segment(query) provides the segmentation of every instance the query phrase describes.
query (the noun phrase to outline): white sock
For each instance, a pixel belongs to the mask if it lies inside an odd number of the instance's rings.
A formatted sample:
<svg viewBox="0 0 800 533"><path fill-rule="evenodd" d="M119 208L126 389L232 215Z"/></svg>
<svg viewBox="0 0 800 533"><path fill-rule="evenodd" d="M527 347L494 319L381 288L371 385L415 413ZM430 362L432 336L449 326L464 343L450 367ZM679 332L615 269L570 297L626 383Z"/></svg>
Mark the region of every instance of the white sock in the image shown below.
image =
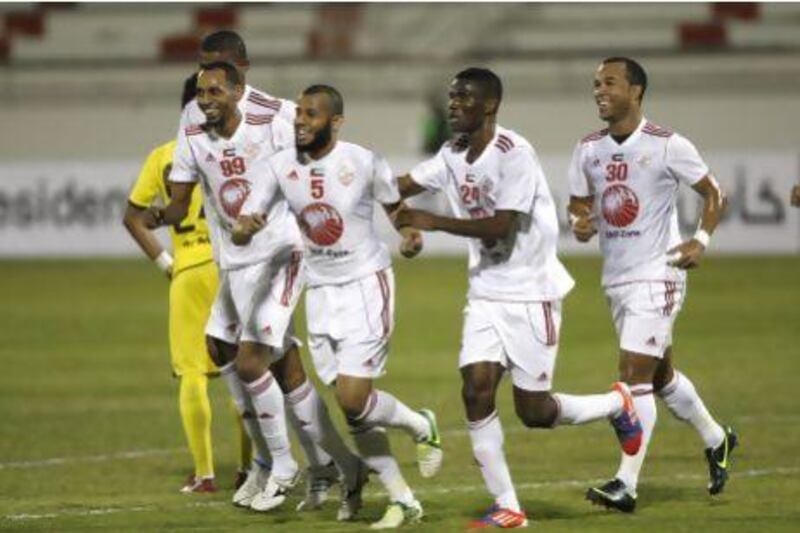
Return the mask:
<svg viewBox="0 0 800 533"><path fill-rule="evenodd" d="M725 435L724 429L717 423L709 413L690 379L678 371L674 370L673 380L657 393L664 401L675 417L692 425L698 432L706 447L716 448L724 441Z"/></svg>
<svg viewBox="0 0 800 533"><path fill-rule="evenodd" d="M386 427L398 428L404 430L416 440L422 440L430 437L430 425L425 417L411 409L391 394L381 390L373 389L362 414L360 414L357 420L364 423Z"/></svg>
<svg viewBox="0 0 800 533"><path fill-rule="evenodd" d="M620 394L615 392L610 392L605 394L585 395L574 395L558 393L552 394L559 406L559 413L555 425L577 425L617 415L623 407L623 400Z"/></svg>
<svg viewBox="0 0 800 533"><path fill-rule="evenodd" d="M390 500L400 502L410 506L415 500L413 493L401 474L399 466L391 453L389 441L384 428L380 427L361 426L351 427L354 440L359 453L369 468L378 472L379 478L389 494Z"/></svg>
<svg viewBox="0 0 800 533"><path fill-rule="evenodd" d="M254 445L256 453L255 461L262 466L270 468L272 462L268 446L261 433L261 429L250 397L246 390L244 382L236 374L234 362L231 362L220 368L221 375L231 395L237 409L242 418L244 428L249 438Z"/></svg>
<svg viewBox="0 0 800 533"><path fill-rule="evenodd" d="M634 405L643 430L642 441L640 449L636 455L632 456L623 453L619 469L615 477L624 482L631 493L635 496L639 476L657 417L656 403L653 395L652 384L639 384L630 386Z"/></svg>
<svg viewBox="0 0 800 533"><path fill-rule="evenodd" d="M246 383L245 387L251 399L259 425L261 433L266 441L273 462L272 471L279 478L289 478L294 476L298 468L297 464L292 456L287 429L283 394L270 372L266 371L262 376L250 383Z"/></svg>
<svg viewBox="0 0 800 533"><path fill-rule="evenodd" d="M315 454L316 464L312 463L309 455L309 462L311 466L325 466L333 460L344 476L348 486L354 486L358 467L358 458L348 448L335 428L330 418L329 413L325 404L310 381L306 381L286 396L286 403L292 415L291 419L296 420L295 430L307 453L311 452ZM312 450L306 449L307 443Z"/></svg>
<svg viewBox="0 0 800 533"><path fill-rule="evenodd" d="M467 423L475 459L479 466L487 488L499 506L517 512L521 511L520 507L503 451L504 435L496 410L485 419Z"/></svg>

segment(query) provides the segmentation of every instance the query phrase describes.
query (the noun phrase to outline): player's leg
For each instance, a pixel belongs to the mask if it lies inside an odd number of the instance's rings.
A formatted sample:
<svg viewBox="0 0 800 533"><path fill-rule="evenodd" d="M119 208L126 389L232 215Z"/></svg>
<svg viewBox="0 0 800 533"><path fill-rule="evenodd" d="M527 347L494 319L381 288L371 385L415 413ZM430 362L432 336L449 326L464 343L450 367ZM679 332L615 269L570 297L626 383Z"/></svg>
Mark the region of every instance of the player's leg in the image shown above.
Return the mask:
<svg viewBox="0 0 800 533"><path fill-rule="evenodd" d="M656 393L666 404L675 417L691 425L699 434L704 444L706 459L709 465L709 479L708 490L713 495L722 492L728 478L729 456L738 443L738 435L729 427L722 427L710 414L691 380L672 366L672 350L669 346L657 369L653 383Z"/></svg>
<svg viewBox="0 0 800 533"><path fill-rule="evenodd" d="M529 428L549 428L559 425L579 425L598 420L610 419L616 431L624 453L635 454L640 446L642 431L633 407L632 397L626 384L619 382L612 385L612 391L603 394L577 395L550 392L558 353L558 343L561 321L561 301L527 303L491 303L493 322L502 340L509 363L509 370L514 386L514 397L517 416Z"/></svg>
<svg viewBox="0 0 800 533"><path fill-rule="evenodd" d="M296 345L293 343L283 358L272 365L272 370L279 382L286 398L287 413L309 462L309 472L306 498L298 505L298 510L319 508L326 500L328 491L332 485L338 482L340 473L343 477L346 486L356 486L361 468L359 458L348 449L332 422L326 406L313 384L306 375Z"/></svg>
<svg viewBox="0 0 800 533"><path fill-rule="evenodd" d="M396 460L392 454L386 428L395 427L406 429L412 424L418 424L417 430L422 432L422 423L427 427L428 423L426 419L416 420L419 415L388 393L374 389L371 378L339 374L336 380L336 394L337 400L345 415L359 454L371 471L376 471L389 496L390 503L382 519L371 526L375 529L393 528L405 523L418 521L422 516L422 508L403 476Z"/></svg>
<svg viewBox="0 0 800 533"><path fill-rule="evenodd" d="M208 394L208 373L216 370L207 353L204 340L204 329L217 286L216 270L212 262L179 272L170 283L170 305L169 328L170 346L173 369L179 380L179 410L185 435L194 461L194 472L181 491L185 493L212 492L216 491L211 440L211 410Z"/></svg>
<svg viewBox="0 0 800 533"><path fill-rule="evenodd" d="M629 455L623 452L618 470L614 478L600 487L589 489L586 496L590 501L625 512L634 512L636 505L636 493L638 480L657 417L656 405L653 393L653 379L667 345L671 329L670 313L675 304L664 283L634 283L607 290L607 294L612 310L612 314L620 343L619 370L620 380L627 384L633 397L633 402L642 430L641 446L635 455Z"/></svg>
<svg viewBox="0 0 800 533"><path fill-rule="evenodd" d="M479 467L486 486L494 501L484 517L470 525L477 527L496 527L503 523L520 527L527 524L527 519L519 503L503 448L504 436L495 403L496 392L508 362L500 335L492 323L492 303L482 300L470 300L465 310L459 365L462 379L462 399L465 407L468 429L475 462Z"/></svg>

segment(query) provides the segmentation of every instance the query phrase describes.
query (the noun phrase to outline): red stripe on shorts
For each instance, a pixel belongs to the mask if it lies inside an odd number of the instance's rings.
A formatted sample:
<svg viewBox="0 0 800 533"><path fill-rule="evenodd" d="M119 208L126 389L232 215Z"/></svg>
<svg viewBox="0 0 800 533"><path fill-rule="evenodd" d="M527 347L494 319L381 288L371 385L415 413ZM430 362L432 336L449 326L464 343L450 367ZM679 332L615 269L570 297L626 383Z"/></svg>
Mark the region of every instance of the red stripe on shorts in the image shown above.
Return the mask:
<svg viewBox="0 0 800 533"><path fill-rule="evenodd" d="M376 273L379 283L383 301L383 306L381 312L381 317L383 328L383 335L387 336L390 330L390 319L389 315L390 311L390 289L387 277L385 271L380 271Z"/></svg>
<svg viewBox="0 0 800 533"><path fill-rule="evenodd" d="M281 303L284 307L288 307L292 296L294 286L299 270L300 264L302 257L302 252L298 251L291 252L290 262L287 268L285 283L283 292L281 298Z"/></svg>
<svg viewBox="0 0 800 533"><path fill-rule="evenodd" d="M554 323L552 315L552 304L549 302L543 302L542 306L546 329L546 346L552 346L556 344L556 335Z"/></svg>

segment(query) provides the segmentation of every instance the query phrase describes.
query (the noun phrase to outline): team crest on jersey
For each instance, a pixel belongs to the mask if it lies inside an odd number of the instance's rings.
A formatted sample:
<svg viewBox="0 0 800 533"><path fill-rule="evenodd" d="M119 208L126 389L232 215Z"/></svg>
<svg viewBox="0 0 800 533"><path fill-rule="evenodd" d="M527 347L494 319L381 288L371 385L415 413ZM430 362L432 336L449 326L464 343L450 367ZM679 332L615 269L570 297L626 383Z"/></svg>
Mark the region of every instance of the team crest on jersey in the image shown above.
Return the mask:
<svg viewBox="0 0 800 533"><path fill-rule="evenodd" d="M651 157L645 154L646 155L641 155L636 161L637 164L642 167L647 167L650 165L651 161Z"/></svg>
<svg viewBox="0 0 800 533"><path fill-rule="evenodd" d="M631 224L637 217L639 210L639 200L633 190L622 184L616 184L607 188L602 195L601 206L602 214L607 223L615 227L625 227Z"/></svg>
<svg viewBox="0 0 800 533"><path fill-rule="evenodd" d="M325 203L317 202L308 205L301 212L298 217L298 221L300 228L309 239L314 243L320 246L330 246L334 244L341 238L344 228L344 223L342 218L338 211L332 206Z"/></svg>
<svg viewBox="0 0 800 533"><path fill-rule="evenodd" d="M225 182L219 190L219 197L222 208L227 215L232 218L237 218L242 207L250 192L250 182L241 178L234 178Z"/></svg>
<svg viewBox="0 0 800 533"><path fill-rule="evenodd" d="M245 157L253 159L260 151L260 147L255 143L248 143L244 149Z"/></svg>
<svg viewBox="0 0 800 533"><path fill-rule="evenodd" d="M353 171L350 168L346 167L340 170L338 174L338 178L341 183L345 186L349 186L353 182L355 175Z"/></svg>

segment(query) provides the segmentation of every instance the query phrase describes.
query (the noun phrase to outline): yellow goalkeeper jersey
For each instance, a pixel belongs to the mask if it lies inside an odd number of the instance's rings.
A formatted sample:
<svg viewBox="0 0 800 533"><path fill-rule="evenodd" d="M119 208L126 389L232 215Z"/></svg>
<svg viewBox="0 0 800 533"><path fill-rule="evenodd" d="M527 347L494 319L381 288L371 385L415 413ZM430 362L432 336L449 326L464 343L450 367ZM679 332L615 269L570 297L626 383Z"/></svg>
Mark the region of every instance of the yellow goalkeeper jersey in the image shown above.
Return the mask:
<svg viewBox="0 0 800 533"><path fill-rule="evenodd" d="M212 260L213 255L207 222L205 218L200 187L194 188L188 215L181 223L169 227L173 248L174 259L173 274L186 268ZM165 205L169 202L170 194L168 183L176 141L172 140L154 149L149 155L129 196L129 201L134 205L146 209L158 199Z"/></svg>

